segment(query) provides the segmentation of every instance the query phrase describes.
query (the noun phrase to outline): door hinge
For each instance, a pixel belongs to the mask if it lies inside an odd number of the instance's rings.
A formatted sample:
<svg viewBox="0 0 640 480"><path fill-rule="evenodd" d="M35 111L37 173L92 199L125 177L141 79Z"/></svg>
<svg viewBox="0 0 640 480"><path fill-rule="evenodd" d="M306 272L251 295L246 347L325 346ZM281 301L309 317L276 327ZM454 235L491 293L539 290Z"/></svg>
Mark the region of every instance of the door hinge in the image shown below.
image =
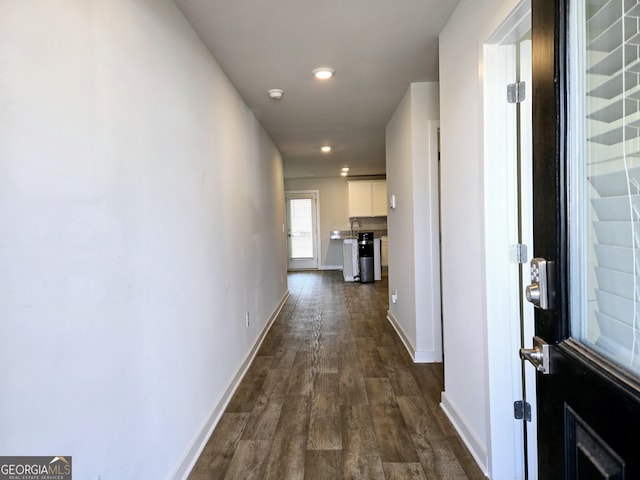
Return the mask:
<svg viewBox="0 0 640 480"><path fill-rule="evenodd" d="M519 264L523 264L527 262L528 256L527 246L524 244L514 244L509 246L510 252L509 250L509 255L510 263Z"/></svg>
<svg viewBox="0 0 640 480"><path fill-rule="evenodd" d="M524 101L526 97L526 86L525 82L518 82L512 83L507 85L507 99L508 103L520 103Z"/></svg>
<svg viewBox="0 0 640 480"><path fill-rule="evenodd" d="M524 420L530 423L531 419L531 406L528 402L520 400L514 402L514 418L518 420Z"/></svg>

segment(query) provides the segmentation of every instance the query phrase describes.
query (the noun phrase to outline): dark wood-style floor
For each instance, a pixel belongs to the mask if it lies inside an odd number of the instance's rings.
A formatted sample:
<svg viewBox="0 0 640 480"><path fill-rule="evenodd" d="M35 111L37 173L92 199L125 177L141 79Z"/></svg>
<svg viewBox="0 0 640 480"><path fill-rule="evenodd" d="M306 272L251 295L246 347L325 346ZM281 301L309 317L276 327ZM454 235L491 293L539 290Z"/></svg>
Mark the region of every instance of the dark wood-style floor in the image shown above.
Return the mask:
<svg viewBox="0 0 640 480"><path fill-rule="evenodd" d="M344 283L340 272L306 272L289 274L290 298L279 315L190 475L189 480L220 479L242 480L255 479L367 479L485 479L439 407L440 393L443 388L442 364L414 364L387 319L387 278L374 284Z"/></svg>

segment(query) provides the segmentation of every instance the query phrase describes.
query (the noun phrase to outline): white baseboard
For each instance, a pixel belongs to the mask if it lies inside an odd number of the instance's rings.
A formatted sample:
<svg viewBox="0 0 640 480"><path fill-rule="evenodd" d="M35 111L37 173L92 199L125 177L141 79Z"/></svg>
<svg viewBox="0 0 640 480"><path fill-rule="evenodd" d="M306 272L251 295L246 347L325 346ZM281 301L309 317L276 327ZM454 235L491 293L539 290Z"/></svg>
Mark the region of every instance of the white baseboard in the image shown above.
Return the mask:
<svg viewBox="0 0 640 480"><path fill-rule="evenodd" d="M473 433L464 420L458 413L458 410L444 391L441 396L441 401L440 406L450 421L482 471L488 478L488 465L489 461L486 449Z"/></svg>
<svg viewBox="0 0 640 480"><path fill-rule="evenodd" d="M432 350L417 350L409 338L405 334L400 324L394 316L392 312L388 310L387 314L387 318L400 338L412 359L413 359L414 363L438 363L442 362L441 356L436 352Z"/></svg>
<svg viewBox="0 0 640 480"><path fill-rule="evenodd" d="M436 352L431 350L416 350L413 358L415 363L442 363L442 359L440 355Z"/></svg>
<svg viewBox="0 0 640 480"><path fill-rule="evenodd" d="M240 367L232 379L218 404L214 406L207 416L205 421L176 469L170 477L173 480L186 480L202 452L232 397L245 375L257 353L273 323L282 309L286 301L290 297L287 291L274 311L251 349L247 354Z"/></svg>
<svg viewBox="0 0 640 480"><path fill-rule="evenodd" d="M324 265L320 267L319 266L319 270L325 270L340 271L344 268L343 267L342 265Z"/></svg>

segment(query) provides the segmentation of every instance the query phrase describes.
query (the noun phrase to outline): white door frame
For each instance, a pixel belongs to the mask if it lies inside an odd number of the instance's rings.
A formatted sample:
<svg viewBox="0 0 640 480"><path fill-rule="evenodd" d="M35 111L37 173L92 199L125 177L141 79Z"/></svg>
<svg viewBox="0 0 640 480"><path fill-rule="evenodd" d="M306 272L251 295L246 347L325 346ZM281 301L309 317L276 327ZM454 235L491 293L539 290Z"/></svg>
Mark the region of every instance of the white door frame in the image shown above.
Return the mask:
<svg viewBox="0 0 640 480"><path fill-rule="evenodd" d="M526 305L524 331L520 332L520 272L509 251L510 246L516 244L518 236L517 172L514 157L517 152L517 133L515 107L506 103L506 85L515 81L515 44L530 28L530 0L524 0L508 15L500 26L489 38L483 47L484 67L484 176L487 324L487 338L489 389L489 425L490 437L489 452L491 479L524 479L524 448L525 433L522 421L513 419L514 402L522 399L522 366L518 353L523 338L528 341L533 335L533 308ZM532 408L532 421L527 423L528 479L537 480L537 440L535 392L535 377L526 377L527 400ZM532 202L526 180L523 185L525 198L522 204L523 235L530 253L533 249L532 240L526 239L533 234L526 225L532 225ZM528 272L526 264L522 270Z"/></svg>
<svg viewBox="0 0 640 480"><path fill-rule="evenodd" d="M315 222L313 234L314 244L314 261L296 260L290 259L290 242L287 238L287 252L288 270L319 269L321 264L321 246L322 244L320 234L320 190L292 190L290 191L285 191L285 201L287 226L287 232L290 232L288 202L289 198L294 198L299 197L304 198L312 196L315 200L314 205L314 210Z"/></svg>

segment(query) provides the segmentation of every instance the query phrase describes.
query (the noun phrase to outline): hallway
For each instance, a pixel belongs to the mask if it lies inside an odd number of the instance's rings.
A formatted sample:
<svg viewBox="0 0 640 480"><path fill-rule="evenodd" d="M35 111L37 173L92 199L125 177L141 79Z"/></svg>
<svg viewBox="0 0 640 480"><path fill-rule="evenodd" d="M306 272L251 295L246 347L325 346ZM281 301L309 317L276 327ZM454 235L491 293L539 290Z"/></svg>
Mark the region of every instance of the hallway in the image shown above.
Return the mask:
<svg viewBox="0 0 640 480"><path fill-rule="evenodd" d="M413 364L387 319L387 277L374 284L344 283L340 271L289 273L290 297L273 325L247 374L237 390L190 475L189 480L222 479L388 479L480 479L484 477L439 407L443 376L441 364Z"/></svg>

